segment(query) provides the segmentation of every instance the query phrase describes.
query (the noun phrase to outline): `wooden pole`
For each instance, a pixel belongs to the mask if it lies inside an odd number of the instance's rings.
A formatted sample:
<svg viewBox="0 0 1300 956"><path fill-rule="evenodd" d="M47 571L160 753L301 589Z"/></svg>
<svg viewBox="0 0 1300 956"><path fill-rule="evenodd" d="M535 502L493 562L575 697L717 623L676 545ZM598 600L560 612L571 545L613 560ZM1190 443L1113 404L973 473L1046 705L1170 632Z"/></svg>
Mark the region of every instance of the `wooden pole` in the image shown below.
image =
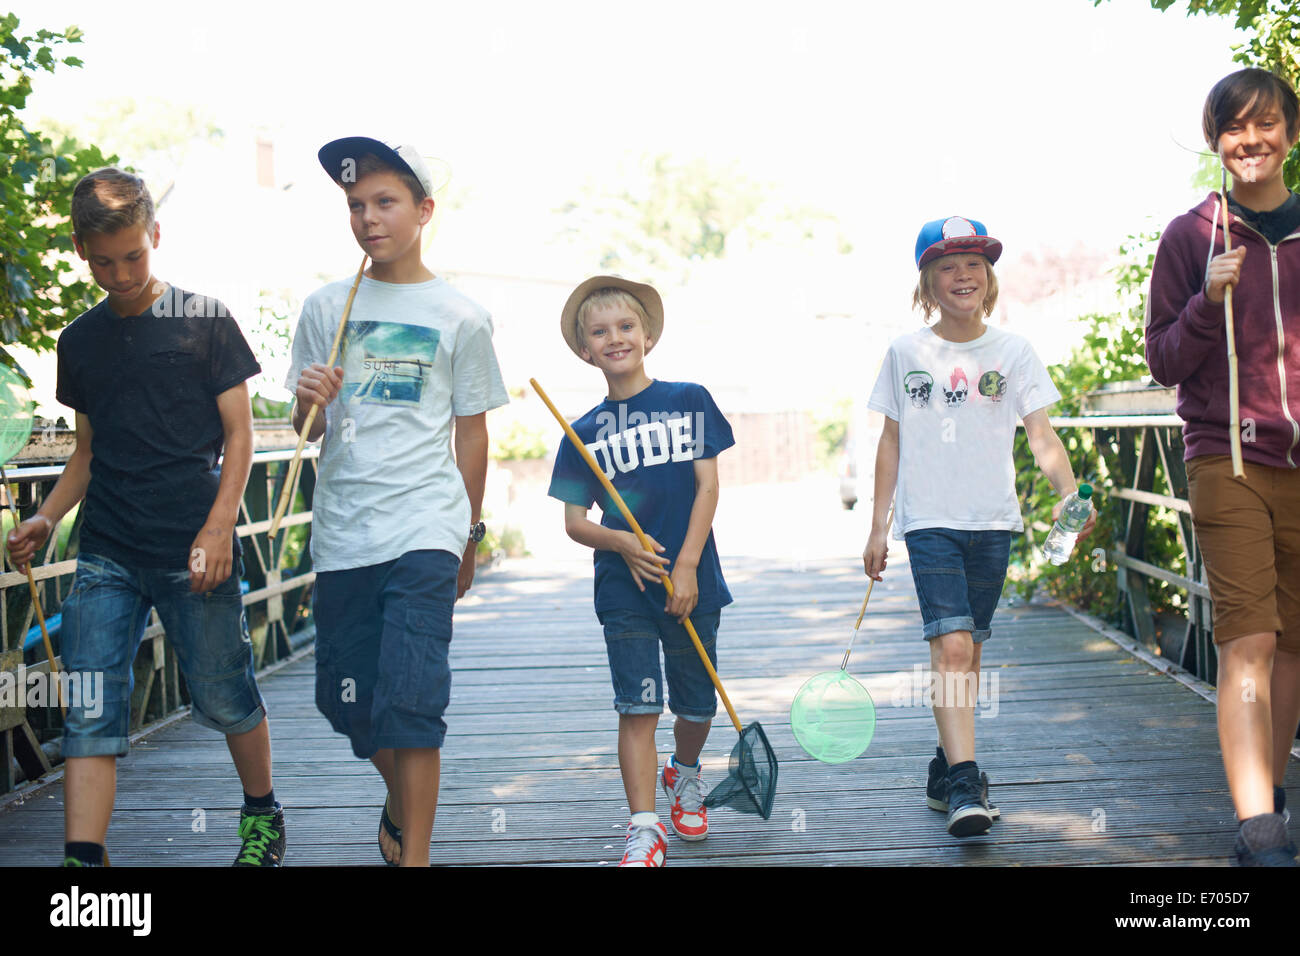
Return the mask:
<svg viewBox="0 0 1300 956"><path fill-rule="evenodd" d="M296 486L303 452L310 430L320 406L313 404L307 413L286 478L279 503L274 512L271 526L268 533L268 548L275 538ZM364 255L347 299L326 364L332 369L337 359L344 332L358 287L368 261L368 256Z"/></svg>
<svg viewBox="0 0 1300 956"><path fill-rule="evenodd" d="M1230 426L1231 459L1234 477L1245 478L1242 455L1240 429L1238 367L1235 345L1235 332L1233 308L1232 283L1225 285L1225 325L1229 374ZM1221 191L1223 214L1224 248L1225 254L1231 251L1226 167L1223 171L1223 187Z"/></svg>

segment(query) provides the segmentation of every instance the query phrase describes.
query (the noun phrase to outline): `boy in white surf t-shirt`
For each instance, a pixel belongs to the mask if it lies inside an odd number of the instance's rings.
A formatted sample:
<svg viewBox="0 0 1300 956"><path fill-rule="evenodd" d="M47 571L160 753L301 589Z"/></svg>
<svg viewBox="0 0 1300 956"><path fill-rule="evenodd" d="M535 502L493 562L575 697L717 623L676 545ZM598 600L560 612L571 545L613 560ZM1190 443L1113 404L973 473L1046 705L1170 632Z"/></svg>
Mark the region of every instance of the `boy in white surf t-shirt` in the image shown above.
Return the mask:
<svg viewBox="0 0 1300 956"><path fill-rule="evenodd" d="M889 506L895 498L894 538L905 540L923 618L923 637L929 643L935 698L932 706L941 741L928 772L927 806L947 813L947 830L958 837L985 833L999 812L988 802L988 781L974 760L974 708L982 644L991 634L991 621L1005 581L1012 533L1024 530L1015 488L1013 445L1018 418L1022 418L1034 457L1062 500L1075 490L1076 482L1065 450L1048 421L1047 408L1061 397L1027 340L984 324L996 304L997 284L992 267L1003 248L979 222L952 217L927 223L918 236L916 255L920 276L914 299L928 318L938 309L941 321L893 341L868 403L887 417L877 451L873 526L863 555L865 572L877 581L886 565ZM1079 537L1089 534L1096 519L1091 517Z"/></svg>

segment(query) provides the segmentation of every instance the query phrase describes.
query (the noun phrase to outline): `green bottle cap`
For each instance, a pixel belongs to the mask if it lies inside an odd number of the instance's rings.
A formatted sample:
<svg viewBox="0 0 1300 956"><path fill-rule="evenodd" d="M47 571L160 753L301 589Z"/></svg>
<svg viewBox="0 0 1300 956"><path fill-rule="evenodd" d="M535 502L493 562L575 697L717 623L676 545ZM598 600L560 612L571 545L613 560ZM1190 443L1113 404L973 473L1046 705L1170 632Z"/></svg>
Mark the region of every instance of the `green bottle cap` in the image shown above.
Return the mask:
<svg viewBox="0 0 1300 956"><path fill-rule="evenodd" d="M1080 499L1090 499L1093 490L1091 485L1087 483L1080 483L1078 487L1078 495Z"/></svg>

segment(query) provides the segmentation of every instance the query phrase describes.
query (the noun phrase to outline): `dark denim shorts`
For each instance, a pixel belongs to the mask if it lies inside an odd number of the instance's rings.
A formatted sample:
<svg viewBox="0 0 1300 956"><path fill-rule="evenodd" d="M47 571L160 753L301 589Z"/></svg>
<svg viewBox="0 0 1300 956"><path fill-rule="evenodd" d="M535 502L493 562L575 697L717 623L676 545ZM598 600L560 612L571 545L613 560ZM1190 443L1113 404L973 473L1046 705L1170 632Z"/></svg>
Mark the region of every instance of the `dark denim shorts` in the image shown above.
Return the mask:
<svg viewBox="0 0 1300 956"><path fill-rule="evenodd" d="M666 671L668 705L673 714L687 720L703 723L710 722L716 713L717 704L714 686L685 627L665 614L620 609L602 612L599 617L603 625L614 692L614 708L620 714L660 714L664 704L664 675ZM716 672L716 637L720 621L720 611L691 614L690 618ZM660 648L662 644L664 665L660 670Z"/></svg>
<svg viewBox="0 0 1300 956"><path fill-rule="evenodd" d="M416 550L379 565L318 573L313 590L313 614L316 624L316 704L335 730L349 737L355 756L366 759L385 748L441 748L447 731L443 716L449 702L451 681L449 650L460 557L443 550Z"/></svg>
<svg viewBox="0 0 1300 956"><path fill-rule="evenodd" d="M973 642L980 643L990 636L992 618L1004 586L1009 558L1011 531L985 530L976 531L930 528L910 532L905 535L911 569L923 618L923 636L927 641L947 633L964 630L971 632Z"/></svg>
<svg viewBox="0 0 1300 956"><path fill-rule="evenodd" d="M101 694L69 693L62 749L64 757L125 756L128 752L135 656L148 622L151 606L157 610L190 696L193 722L229 735L252 731L265 717L265 709L255 681L252 650L239 587L243 564L237 557L231 576L207 593L190 592L190 572L127 567L100 555L80 554L71 591L63 603L60 636L64 670L78 677L78 690L100 688Z"/></svg>

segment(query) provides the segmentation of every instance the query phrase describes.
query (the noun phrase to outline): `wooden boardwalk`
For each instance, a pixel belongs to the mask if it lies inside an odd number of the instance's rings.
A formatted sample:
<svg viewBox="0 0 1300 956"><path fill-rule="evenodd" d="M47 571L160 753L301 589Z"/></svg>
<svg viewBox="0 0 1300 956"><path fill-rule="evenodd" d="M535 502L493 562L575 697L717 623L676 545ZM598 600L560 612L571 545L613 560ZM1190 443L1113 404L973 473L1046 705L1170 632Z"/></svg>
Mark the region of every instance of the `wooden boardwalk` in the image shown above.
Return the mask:
<svg viewBox="0 0 1300 956"><path fill-rule="evenodd" d="M819 765L798 747L789 728L788 705L804 678L838 665L865 587L859 561L811 562L797 570L788 563L736 558L725 563L737 602L722 615L719 670L743 722L761 720L781 763L775 810L769 820L715 809L707 842L689 845L670 835L669 865L973 864L1030 865L1139 864L1224 864L1230 857L1236 827L1219 758L1213 704L1128 653L1062 609L1040 606L1000 608L984 658L987 680L976 725L978 755L1003 816L987 836L958 841L945 834L942 815L924 807L924 783L936 733L912 669L927 660L910 575L899 559L876 590L849 670L869 688L877 704L877 734L865 756L842 766ZM524 561L484 574L457 610L452 701L434 843L436 863L614 865L620 856L627 813L616 760L616 723L601 632L591 608L590 564ZM240 789L222 739L185 718L149 734L121 764L109 849L116 865L227 865L234 858ZM379 865L375 836L384 787L369 763L356 760L313 707L314 659L308 654L262 680L271 715L277 794L287 808L288 864ZM57 861L62 841L62 783L58 780L0 812L0 864L46 865ZM704 756L706 785L720 780L736 735L721 709ZM658 734L662 753L671 747L671 720L664 719Z"/></svg>

